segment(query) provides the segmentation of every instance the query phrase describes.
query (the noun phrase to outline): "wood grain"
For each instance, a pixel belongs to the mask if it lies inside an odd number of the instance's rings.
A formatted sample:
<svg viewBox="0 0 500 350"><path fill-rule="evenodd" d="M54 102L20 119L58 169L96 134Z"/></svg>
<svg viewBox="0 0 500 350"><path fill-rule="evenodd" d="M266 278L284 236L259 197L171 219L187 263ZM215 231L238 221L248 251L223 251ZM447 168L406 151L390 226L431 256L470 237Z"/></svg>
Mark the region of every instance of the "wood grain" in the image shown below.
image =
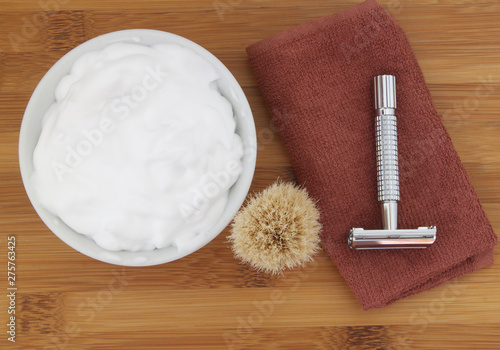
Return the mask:
<svg viewBox="0 0 500 350"><path fill-rule="evenodd" d="M272 125L246 58L245 47L281 30L348 8L360 1L286 0L204 0L189 1L174 0L116 1L72 0L20 1L0 0L0 244L5 266L7 262L7 236L17 237L17 343L8 342L4 325L0 337L0 349L368 349L499 349L500 342L500 248L495 248L495 265L381 309L364 312L325 253L319 253L313 263L277 278L256 272L235 260L226 239L227 229L206 247L185 258L165 265L143 268L124 268L95 261L74 251L53 235L37 216L24 191L17 164L17 141L23 113L32 92L43 75L60 57L75 46L98 35L121 29L148 28L172 32L186 37L204 46L223 61L242 85L254 113L259 145L257 168L251 191L260 191L280 177L294 181L294 171L278 135ZM500 230L500 5L496 0L395 0L379 1L395 17L406 32L423 70L436 106L477 191L486 212L496 232ZM0 318L4 324L8 322L8 297L0 299ZM5 273L0 288L8 288Z"/></svg>

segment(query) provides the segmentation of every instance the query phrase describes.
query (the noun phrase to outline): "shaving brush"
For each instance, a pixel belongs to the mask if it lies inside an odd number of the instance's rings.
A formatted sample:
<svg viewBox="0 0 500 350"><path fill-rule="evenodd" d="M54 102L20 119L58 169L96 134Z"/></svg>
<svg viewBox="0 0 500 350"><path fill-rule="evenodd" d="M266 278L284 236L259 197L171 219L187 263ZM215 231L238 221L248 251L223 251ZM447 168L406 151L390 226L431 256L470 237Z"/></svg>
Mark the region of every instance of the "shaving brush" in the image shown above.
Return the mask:
<svg viewBox="0 0 500 350"><path fill-rule="evenodd" d="M314 254L319 248L321 224L318 222L320 215L315 203L310 197L305 189L298 187L291 183L286 183L278 181L260 193L253 196L245 207L236 216L233 223L231 232L228 238L232 245L233 251L236 257L256 269L273 275L281 273L285 269L304 265L305 262L311 261Z"/></svg>

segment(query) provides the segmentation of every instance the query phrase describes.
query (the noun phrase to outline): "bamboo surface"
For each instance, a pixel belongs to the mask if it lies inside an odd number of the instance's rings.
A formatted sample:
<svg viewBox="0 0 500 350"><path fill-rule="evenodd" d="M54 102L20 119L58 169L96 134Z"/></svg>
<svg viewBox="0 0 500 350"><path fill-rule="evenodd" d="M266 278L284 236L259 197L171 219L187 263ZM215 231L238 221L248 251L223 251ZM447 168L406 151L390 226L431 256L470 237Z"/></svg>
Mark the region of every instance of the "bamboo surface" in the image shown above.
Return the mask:
<svg viewBox="0 0 500 350"><path fill-rule="evenodd" d="M227 229L206 247L180 260L159 266L138 268L113 266L84 256L63 243L40 220L25 194L18 167L17 142L23 113L31 94L46 71L70 49L100 34L129 28L148 28L172 32L199 43L218 57L234 74L247 96L254 114L259 147L256 171L251 191L260 191L279 178L294 180L290 161L270 121L263 100L247 62L245 47L272 34L310 20L343 10L359 2L355 0L332 1L320 0L149 0L143 1L47 0L43 1L0 0L0 264L3 270L0 287L7 296L8 237L16 236L16 343L7 340L9 297L0 297L0 349L354 349L500 349L500 247L495 247L495 265L380 309L364 312L333 264L322 250L307 267L287 272L280 279L256 272L235 260L226 239ZM495 231L500 233L500 2L493 0L380 0L381 5L395 17L406 32L422 68L438 111L470 176ZM477 88L487 92L478 97Z"/></svg>

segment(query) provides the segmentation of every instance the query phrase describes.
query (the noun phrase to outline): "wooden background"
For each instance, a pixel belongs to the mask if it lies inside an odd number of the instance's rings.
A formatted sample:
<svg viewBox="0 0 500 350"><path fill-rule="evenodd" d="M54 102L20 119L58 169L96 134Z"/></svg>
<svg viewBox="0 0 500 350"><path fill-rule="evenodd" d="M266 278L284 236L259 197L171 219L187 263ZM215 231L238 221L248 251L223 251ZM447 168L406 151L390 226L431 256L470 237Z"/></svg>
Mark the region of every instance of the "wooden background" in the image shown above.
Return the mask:
<svg viewBox="0 0 500 350"><path fill-rule="evenodd" d="M195 1L167 0L73 0L0 0L0 266L7 271L7 236L17 236L17 343L7 342L7 297L0 297L0 349L377 349L499 349L500 342L500 248L496 248L496 264L491 267L378 310L363 311L334 266L323 251L318 254L314 263L275 279L255 272L235 260L226 241L227 230L205 248L176 262L147 268L122 268L92 260L68 247L46 228L33 209L24 191L18 168L17 145L20 124L28 99L45 72L65 53L79 44L100 34L128 28L151 28L175 33L199 43L220 58L242 85L253 110L259 138L259 151L255 178L251 190L259 192L278 178L293 179L290 162L277 134L273 133L263 101L247 62L245 47L272 34L310 20L343 10L359 2L355 0L199 0ZM495 0L380 0L381 5L395 16L407 34L421 65L437 107L471 178L496 232L500 231L500 3ZM6 271L0 279L0 290L7 295ZM478 98L475 93L477 87L489 92Z"/></svg>

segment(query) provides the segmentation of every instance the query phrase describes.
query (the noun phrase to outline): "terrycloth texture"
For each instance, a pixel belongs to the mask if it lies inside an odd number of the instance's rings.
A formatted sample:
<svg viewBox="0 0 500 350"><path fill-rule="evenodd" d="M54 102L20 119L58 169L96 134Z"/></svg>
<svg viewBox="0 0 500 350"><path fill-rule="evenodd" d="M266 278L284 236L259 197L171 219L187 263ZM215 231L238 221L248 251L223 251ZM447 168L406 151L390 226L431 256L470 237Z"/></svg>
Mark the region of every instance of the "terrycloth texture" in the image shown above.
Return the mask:
<svg viewBox="0 0 500 350"><path fill-rule="evenodd" d="M324 247L365 309L385 306L399 299L428 289L466 273L472 272L493 263L492 249L497 239L432 101L421 71L403 30L375 1L370 0L343 12L310 22L273 36L247 48L250 62L273 119L293 162L297 178L319 202L324 227L322 238ZM381 216L377 200L373 95L373 77L380 74L394 74L397 79L399 156L401 201L399 207L399 228L437 225L437 242L426 250L398 250L354 251L346 245L350 228L382 229Z"/></svg>

